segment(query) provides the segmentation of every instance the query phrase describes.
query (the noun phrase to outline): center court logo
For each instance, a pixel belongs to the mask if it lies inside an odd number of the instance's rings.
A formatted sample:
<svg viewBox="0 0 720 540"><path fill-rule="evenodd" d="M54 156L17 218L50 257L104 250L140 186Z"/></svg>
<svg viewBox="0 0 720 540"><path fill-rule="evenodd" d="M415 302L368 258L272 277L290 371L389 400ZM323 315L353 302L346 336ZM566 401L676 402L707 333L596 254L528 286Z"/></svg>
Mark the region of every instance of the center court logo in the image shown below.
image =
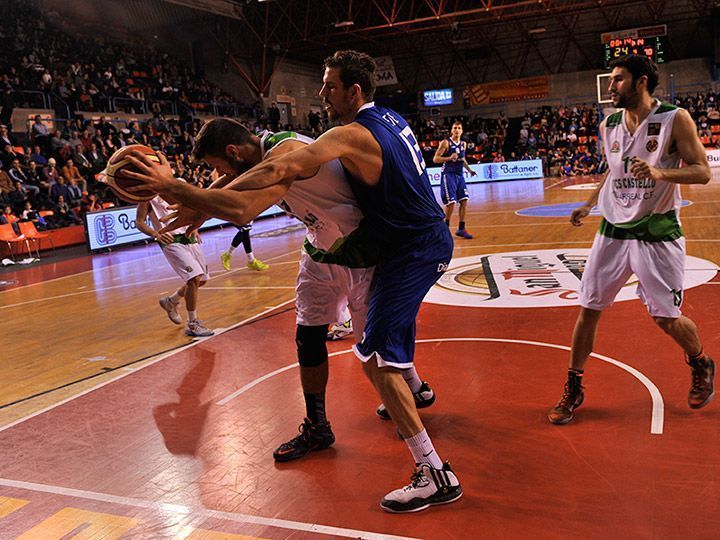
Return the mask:
<svg viewBox="0 0 720 540"><path fill-rule="evenodd" d="M580 282L590 250L586 249L567 249L563 250L544 250L502 253L462 258L451 261L448 272L441 277L425 298L426 302L447 305L478 307L519 308L574 306L579 305L579 294ZM694 257L687 257L684 290L694 287L712 280L719 268L712 262ZM617 296L616 301L637 300L636 292L637 280L633 274Z"/></svg>

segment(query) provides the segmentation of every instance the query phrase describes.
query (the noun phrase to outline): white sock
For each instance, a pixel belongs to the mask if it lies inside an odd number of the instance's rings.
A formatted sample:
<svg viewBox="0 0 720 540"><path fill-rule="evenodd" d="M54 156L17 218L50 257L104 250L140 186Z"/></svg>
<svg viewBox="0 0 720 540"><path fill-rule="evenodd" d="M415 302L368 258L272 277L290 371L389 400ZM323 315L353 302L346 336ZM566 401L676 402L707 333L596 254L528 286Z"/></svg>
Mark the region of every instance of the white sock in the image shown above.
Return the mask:
<svg viewBox="0 0 720 540"><path fill-rule="evenodd" d="M227 252L227 253L231 255L235 249L235 247L231 245L228 249Z"/></svg>
<svg viewBox="0 0 720 540"><path fill-rule="evenodd" d="M247 255L248 263L252 263L255 259L255 258L252 251L246 254Z"/></svg>
<svg viewBox="0 0 720 540"><path fill-rule="evenodd" d="M180 301L181 295L180 297L179 291L176 291L176 292L169 296L170 301L176 304Z"/></svg>
<svg viewBox="0 0 720 540"><path fill-rule="evenodd" d="M193 310L193 311L188 310L188 320L191 321L196 321L197 319L197 310Z"/></svg>
<svg viewBox="0 0 720 540"><path fill-rule="evenodd" d="M418 375L414 366L409 367L411 368L403 369L402 371L402 375L404 379L413 393L417 393L420 389L422 385L422 382Z"/></svg>
<svg viewBox="0 0 720 540"><path fill-rule="evenodd" d="M431 441L425 429L410 438L404 439L417 464L426 463L436 469L442 469L443 463L437 454Z"/></svg>

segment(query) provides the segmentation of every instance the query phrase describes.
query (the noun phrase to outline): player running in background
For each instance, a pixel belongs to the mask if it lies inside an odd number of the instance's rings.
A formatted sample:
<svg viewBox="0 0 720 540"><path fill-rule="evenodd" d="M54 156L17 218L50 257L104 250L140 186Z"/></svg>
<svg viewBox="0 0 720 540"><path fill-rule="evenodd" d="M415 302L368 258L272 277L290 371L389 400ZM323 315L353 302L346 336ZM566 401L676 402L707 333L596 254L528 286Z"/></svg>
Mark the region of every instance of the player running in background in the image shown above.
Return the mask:
<svg viewBox="0 0 720 540"><path fill-rule="evenodd" d="M159 304L173 323L179 325L183 322L178 310L180 299L184 298L188 316L185 332L187 336L196 337L212 336L214 332L205 327L198 318L197 311L199 288L207 282L209 275L206 262L199 244L199 236L196 232L189 237L185 235L187 227L180 228L172 233L159 231L164 227L160 219L172 213L167 202L157 195L153 200L138 203L136 221L138 230L151 237L158 242L165 257L172 268L183 279L184 284L173 293L160 299ZM146 223L149 216L152 228Z"/></svg>

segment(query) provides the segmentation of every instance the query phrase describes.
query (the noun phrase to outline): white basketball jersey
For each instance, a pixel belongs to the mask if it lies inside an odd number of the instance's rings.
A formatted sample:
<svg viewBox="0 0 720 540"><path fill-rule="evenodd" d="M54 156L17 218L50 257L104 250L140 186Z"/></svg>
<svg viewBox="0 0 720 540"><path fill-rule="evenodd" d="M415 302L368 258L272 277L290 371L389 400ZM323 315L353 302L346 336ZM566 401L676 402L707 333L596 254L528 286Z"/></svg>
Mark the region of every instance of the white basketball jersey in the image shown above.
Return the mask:
<svg viewBox="0 0 720 540"><path fill-rule="evenodd" d="M149 204L151 208L158 220L167 216L174 212L170 209L168 203L158 195L149 201ZM174 235L181 235L185 233L189 227L185 226L186 227L181 227L170 232ZM162 224L166 225L167 223Z"/></svg>
<svg viewBox="0 0 720 540"><path fill-rule="evenodd" d="M603 142L605 155L608 165L608 176L599 194L598 205L601 215L611 224L622 224L636 221L651 214L663 214L675 209L677 214L682 203L679 184L634 177L630 171L633 156L639 158L652 166L663 169L678 168L681 160L677 150L670 142L674 119L679 109L672 105L655 100L651 113L637 128L632 136L628 130L624 110L612 114L606 119Z"/></svg>
<svg viewBox="0 0 720 540"><path fill-rule="evenodd" d="M348 182L343 168L339 160L335 159L322 165L315 176L309 178L295 180L279 204L284 210L304 223L307 228L307 239L314 247L324 251L332 251L352 232L357 228L363 216ZM295 140L310 145L314 139L292 132L282 132L277 134L267 133L260 138L263 160L277 147L286 141Z"/></svg>

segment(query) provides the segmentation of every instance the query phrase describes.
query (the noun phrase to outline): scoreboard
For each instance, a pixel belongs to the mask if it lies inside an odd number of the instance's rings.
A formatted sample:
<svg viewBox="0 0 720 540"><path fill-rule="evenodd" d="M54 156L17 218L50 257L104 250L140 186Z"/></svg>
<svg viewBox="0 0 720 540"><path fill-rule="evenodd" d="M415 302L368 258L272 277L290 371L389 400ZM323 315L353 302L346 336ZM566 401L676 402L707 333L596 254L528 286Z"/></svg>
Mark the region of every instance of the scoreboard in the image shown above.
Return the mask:
<svg viewBox="0 0 720 540"><path fill-rule="evenodd" d="M613 32L603 33L601 37L604 55L604 67L609 69L611 61L628 54L636 54L646 56L657 63L664 63L665 43L667 32L666 24L655 26Z"/></svg>

